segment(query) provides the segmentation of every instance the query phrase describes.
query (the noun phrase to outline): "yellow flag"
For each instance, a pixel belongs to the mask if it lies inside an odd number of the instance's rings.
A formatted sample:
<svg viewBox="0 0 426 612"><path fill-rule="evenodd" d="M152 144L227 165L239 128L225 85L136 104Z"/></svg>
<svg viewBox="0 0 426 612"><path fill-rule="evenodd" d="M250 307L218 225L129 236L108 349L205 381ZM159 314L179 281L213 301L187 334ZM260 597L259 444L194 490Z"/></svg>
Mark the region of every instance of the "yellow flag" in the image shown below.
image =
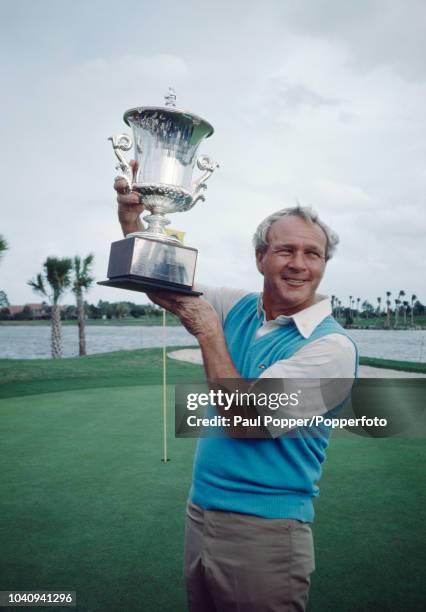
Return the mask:
<svg viewBox="0 0 426 612"><path fill-rule="evenodd" d="M185 232L178 230L170 228L165 228L166 233L168 236L177 238L183 245L184 241Z"/></svg>

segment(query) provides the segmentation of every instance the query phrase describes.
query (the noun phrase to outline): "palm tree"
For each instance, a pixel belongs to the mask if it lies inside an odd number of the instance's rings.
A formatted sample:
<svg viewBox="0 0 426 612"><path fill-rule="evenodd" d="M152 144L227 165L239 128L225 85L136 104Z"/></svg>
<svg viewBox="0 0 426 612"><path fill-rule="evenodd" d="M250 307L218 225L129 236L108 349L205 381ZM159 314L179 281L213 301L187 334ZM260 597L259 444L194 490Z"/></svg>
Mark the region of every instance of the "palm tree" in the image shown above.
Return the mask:
<svg viewBox="0 0 426 612"><path fill-rule="evenodd" d="M361 298L359 297L358 296L356 300L357 304L356 317L357 324L359 324L359 310L360 302Z"/></svg>
<svg viewBox="0 0 426 612"><path fill-rule="evenodd" d="M404 290L400 290L398 296L398 314L397 321L401 312L401 306L402 302L401 297L403 297L405 296L405 292Z"/></svg>
<svg viewBox="0 0 426 612"><path fill-rule="evenodd" d="M390 328L391 322L390 318L391 316L391 308L390 310L391 303L390 296L391 298L391 293L392 292L388 291L386 293L387 300L386 301L387 308L386 325L389 329Z"/></svg>
<svg viewBox="0 0 426 612"><path fill-rule="evenodd" d="M336 296L334 296L334 301L335 315L336 319L338 319L340 315L339 301L340 301L338 297Z"/></svg>
<svg viewBox="0 0 426 612"><path fill-rule="evenodd" d="M404 324L405 328L407 324L407 320L406 316L407 314L407 310L409 303L409 302L405 300L403 302L403 308Z"/></svg>
<svg viewBox="0 0 426 612"><path fill-rule="evenodd" d="M7 295L4 291L0 290L0 309L7 308L9 307L9 302L7 296Z"/></svg>
<svg viewBox="0 0 426 612"><path fill-rule="evenodd" d="M9 302L6 294L4 291L0 290L0 309L4 309L9 307ZM2 235L0 235L0 261L1 259L3 254L9 247L6 241Z"/></svg>
<svg viewBox="0 0 426 612"><path fill-rule="evenodd" d="M416 301L417 297L414 293L411 297L411 326L414 327L414 302Z"/></svg>
<svg viewBox="0 0 426 612"><path fill-rule="evenodd" d="M395 310L394 323L394 327L396 328L398 324L399 312L400 305L401 303L400 299L397 298L393 301L395 301Z"/></svg>
<svg viewBox="0 0 426 612"><path fill-rule="evenodd" d="M352 317L352 304L353 296L349 296L349 316Z"/></svg>
<svg viewBox="0 0 426 612"><path fill-rule="evenodd" d="M70 286L70 272L72 267L72 263L71 259L65 258L61 259L54 257L48 257L43 265L44 269L44 275L39 273L35 279L28 282L35 292L44 296L49 300L51 307L51 352L54 359L62 356L61 319L59 302L65 292L66 288Z"/></svg>
<svg viewBox="0 0 426 612"><path fill-rule="evenodd" d="M72 290L76 297L77 312L78 320L79 342L79 356L86 355L85 324L84 299L84 292L90 288L94 280L93 276L90 276L91 268L94 258L94 254L90 254L82 260L79 256L74 256L73 265L74 278L72 286Z"/></svg>
<svg viewBox="0 0 426 612"><path fill-rule="evenodd" d="M0 259L5 251L9 248L8 244L5 239L1 234L0 237Z"/></svg>
<svg viewBox="0 0 426 612"><path fill-rule="evenodd" d="M382 299L381 297L377 297L378 306L377 307L377 316L381 317L380 316L381 306L381 299Z"/></svg>

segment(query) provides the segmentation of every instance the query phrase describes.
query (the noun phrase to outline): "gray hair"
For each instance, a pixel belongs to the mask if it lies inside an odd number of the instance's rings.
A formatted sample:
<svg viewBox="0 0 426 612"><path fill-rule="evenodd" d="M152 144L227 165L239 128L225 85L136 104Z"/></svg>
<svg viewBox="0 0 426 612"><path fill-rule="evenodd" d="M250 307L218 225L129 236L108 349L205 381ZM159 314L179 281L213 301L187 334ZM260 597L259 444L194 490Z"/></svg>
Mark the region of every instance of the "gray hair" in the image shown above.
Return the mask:
<svg viewBox="0 0 426 612"><path fill-rule="evenodd" d="M296 216L310 222L317 224L322 230L326 237L326 245L325 260L328 261L333 255L336 249L339 239L338 235L326 224L321 220L316 212L311 207L298 206L285 208L273 213L264 219L259 225L253 237L253 244L256 252L262 252L267 250L268 246L267 233L274 222L286 216Z"/></svg>

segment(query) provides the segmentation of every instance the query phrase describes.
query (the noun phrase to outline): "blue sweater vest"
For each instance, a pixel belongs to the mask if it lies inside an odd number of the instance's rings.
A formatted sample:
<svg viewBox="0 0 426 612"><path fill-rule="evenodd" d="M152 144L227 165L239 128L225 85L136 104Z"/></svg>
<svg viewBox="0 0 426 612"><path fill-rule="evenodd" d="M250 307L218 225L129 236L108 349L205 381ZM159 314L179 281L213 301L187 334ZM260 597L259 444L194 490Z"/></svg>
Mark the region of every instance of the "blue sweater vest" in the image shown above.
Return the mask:
<svg viewBox="0 0 426 612"><path fill-rule="evenodd" d="M319 494L317 483L321 475L321 465L324 461L331 428L325 427L316 428L314 435L307 435L306 428L299 428L292 432L292 437L284 436L273 439L244 439L207 437L199 439L194 463L193 480L190 497L194 503L205 509L227 511L255 515L267 518L292 518L311 523L314 517L313 498ZM279 360L288 359L305 345L326 335L338 333L348 336L344 329L329 315L315 329L311 336L307 339L302 336L293 322L256 339L256 331L263 324L257 313L257 295L250 294L239 301L230 311L225 321L224 328L228 349L236 368L243 378L258 378L264 366L268 367Z"/></svg>

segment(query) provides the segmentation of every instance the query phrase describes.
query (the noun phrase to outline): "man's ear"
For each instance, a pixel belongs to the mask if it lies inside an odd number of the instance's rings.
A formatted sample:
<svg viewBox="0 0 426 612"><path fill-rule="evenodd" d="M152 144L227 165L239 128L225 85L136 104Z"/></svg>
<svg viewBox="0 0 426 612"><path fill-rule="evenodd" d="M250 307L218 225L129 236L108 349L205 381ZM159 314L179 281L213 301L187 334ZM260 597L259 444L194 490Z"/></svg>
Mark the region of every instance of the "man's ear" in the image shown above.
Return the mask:
<svg viewBox="0 0 426 612"><path fill-rule="evenodd" d="M263 263L263 259L265 255L266 251L262 251L258 250L256 252L256 263L258 271L263 275L264 273Z"/></svg>

